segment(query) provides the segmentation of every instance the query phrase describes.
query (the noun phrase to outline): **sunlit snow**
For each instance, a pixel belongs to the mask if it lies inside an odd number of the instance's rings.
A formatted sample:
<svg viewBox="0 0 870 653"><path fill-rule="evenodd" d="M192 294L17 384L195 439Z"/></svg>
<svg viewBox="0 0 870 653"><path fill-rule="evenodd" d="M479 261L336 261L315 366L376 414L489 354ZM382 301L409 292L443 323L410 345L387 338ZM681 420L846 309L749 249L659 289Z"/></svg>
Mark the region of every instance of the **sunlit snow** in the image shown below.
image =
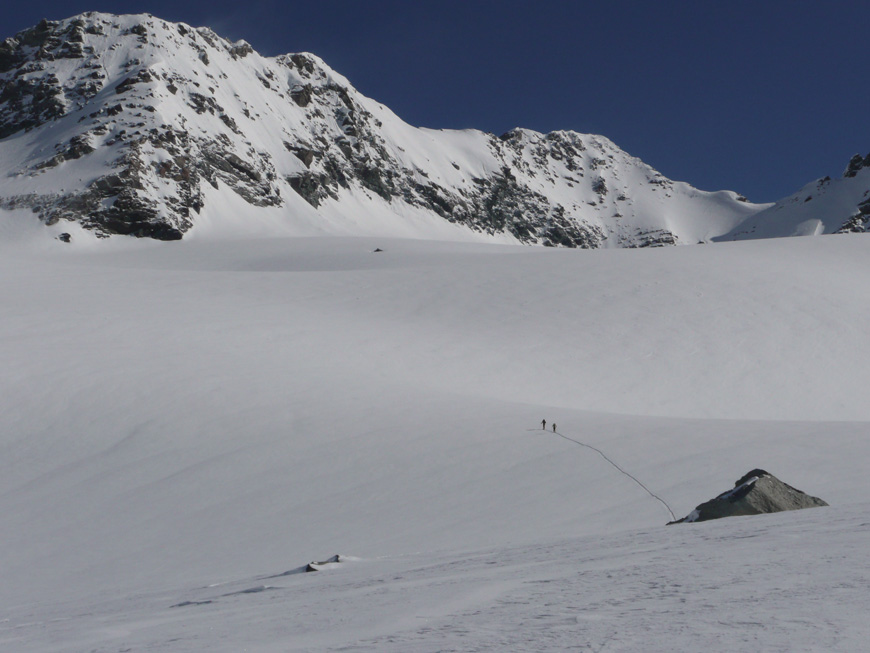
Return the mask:
<svg viewBox="0 0 870 653"><path fill-rule="evenodd" d="M72 245L32 238L30 223L6 213L0 256L0 353L3 363L0 391L0 649L11 651L267 651L862 650L869 636L870 583L864 562L870 528L867 499L870 278L866 235L828 236L649 250L588 251L393 239L327 238L213 239L207 235L172 244L116 239L91 244L76 231ZM668 509L595 453L541 429L542 418L568 437L597 447L682 515L756 467L832 504L827 508L666 527ZM286 573L339 554L343 559L314 573Z"/></svg>

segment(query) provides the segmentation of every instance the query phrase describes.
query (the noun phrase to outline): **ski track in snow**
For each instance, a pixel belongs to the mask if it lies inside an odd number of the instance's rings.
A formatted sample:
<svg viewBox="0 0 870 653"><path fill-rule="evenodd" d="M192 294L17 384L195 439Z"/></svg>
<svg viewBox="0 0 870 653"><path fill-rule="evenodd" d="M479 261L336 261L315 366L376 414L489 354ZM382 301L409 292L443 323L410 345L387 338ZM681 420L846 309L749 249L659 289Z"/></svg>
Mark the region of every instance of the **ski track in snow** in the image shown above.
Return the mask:
<svg viewBox="0 0 870 653"><path fill-rule="evenodd" d="M556 432L554 428L553 433L558 436L569 441L592 450L596 452L605 460L618 471L632 480L653 498L660 502L667 510L673 520L676 520L677 518L670 506L660 497L653 492L637 478L625 470L612 460L603 452L599 449L590 445Z"/></svg>
<svg viewBox="0 0 870 653"><path fill-rule="evenodd" d="M861 650L870 636L866 459L870 454L866 401L870 272L863 235L731 244L641 252L587 252L393 240L326 239L183 243L175 246L112 240L100 249L0 245L0 350L5 369L0 381L0 571L0 651L485 651ZM662 505L593 452L532 429L544 417L569 437L601 450L683 516L757 466L832 504L831 508L667 527ZM315 573L291 573L335 553L351 558Z"/></svg>

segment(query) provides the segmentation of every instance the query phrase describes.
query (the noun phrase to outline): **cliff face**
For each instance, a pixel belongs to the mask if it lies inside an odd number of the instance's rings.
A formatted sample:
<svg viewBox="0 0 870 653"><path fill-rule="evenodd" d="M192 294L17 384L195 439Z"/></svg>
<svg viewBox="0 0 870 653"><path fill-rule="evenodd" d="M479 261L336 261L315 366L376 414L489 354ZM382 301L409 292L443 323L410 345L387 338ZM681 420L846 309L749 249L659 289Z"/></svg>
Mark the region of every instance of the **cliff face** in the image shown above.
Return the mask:
<svg viewBox="0 0 870 653"><path fill-rule="evenodd" d="M567 247L630 247L698 242L724 234L761 209L731 192L707 193L665 178L603 137L569 132L539 133L519 128L499 137L474 130L458 131L417 129L406 124L385 107L365 97L313 54L294 54L264 59L245 42L231 43L208 29L166 22L152 16L90 13L57 22L45 21L0 44L0 210L31 212L47 225L75 222L99 235L124 234L176 240L201 223L282 229L288 233L397 234L486 238Z"/></svg>

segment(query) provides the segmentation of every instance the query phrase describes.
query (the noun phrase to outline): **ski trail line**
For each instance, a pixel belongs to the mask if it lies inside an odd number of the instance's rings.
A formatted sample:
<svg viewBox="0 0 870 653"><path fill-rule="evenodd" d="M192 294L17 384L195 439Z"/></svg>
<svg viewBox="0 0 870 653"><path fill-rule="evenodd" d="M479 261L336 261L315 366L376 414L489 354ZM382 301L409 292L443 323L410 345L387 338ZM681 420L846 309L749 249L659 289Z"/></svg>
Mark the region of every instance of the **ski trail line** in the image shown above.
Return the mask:
<svg viewBox="0 0 870 653"><path fill-rule="evenodd" d="M654 493L639 480L634 476L627 472L600 450L593 446L574 439L564 435L556 431L552 431L552 433L564 439L597 452L601 456L611 465L624 475L631 479L636 483L653 498L660 502L669 512L673 521L677 520L676 516L668 504L660 497ZM538 429L527 429L530 431L537 431ZM545 429L540 429L548 433Z"/></svg>

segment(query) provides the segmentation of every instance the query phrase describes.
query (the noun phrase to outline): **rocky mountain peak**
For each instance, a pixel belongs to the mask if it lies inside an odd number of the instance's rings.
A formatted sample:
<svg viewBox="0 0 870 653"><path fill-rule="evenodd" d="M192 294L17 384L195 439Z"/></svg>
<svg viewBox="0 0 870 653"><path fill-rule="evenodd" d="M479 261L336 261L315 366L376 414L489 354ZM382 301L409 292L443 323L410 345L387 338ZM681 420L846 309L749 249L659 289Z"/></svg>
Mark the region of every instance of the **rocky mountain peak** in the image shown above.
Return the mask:
<svg viewBox="0 0 870 653"><path fill-rule="evenodd" d="M854 154L843 174L844 177L849 178L855 177L860 170L867 167L870 167L870 154L863 158L860 154Z"/></svg>
<svg viewBox="0 0 870 653"><path fill-rule="evenodd" d="M870 155L864 157L856 154L850 160L841 178L824 177L808 184L796 193L779 201L754 215L720 238L722 240L734 240L839 233L864 233L870 231Z"/></svg>
<svg viewBox="0 0 870 653"><path fill-rule="evenodd" d="M147 14L119 16L93 12L58 21L43 21L0 44L0 210L35 213L47 226L74 223L99 236L125 234L175 240L204 221L248 227L264 223L291 233L401 233L445 237L492 237L510 241L575 247L638 246L696 242L719 235L760 209L729 192L707 193L668 179L601 136L562 131L545 134L518 128L499 137L474 130L459 131L414 129L378 103L363 96L316 55L301 53L262 58L247 41L230 42L209 29L168 22Z"/></svg>

